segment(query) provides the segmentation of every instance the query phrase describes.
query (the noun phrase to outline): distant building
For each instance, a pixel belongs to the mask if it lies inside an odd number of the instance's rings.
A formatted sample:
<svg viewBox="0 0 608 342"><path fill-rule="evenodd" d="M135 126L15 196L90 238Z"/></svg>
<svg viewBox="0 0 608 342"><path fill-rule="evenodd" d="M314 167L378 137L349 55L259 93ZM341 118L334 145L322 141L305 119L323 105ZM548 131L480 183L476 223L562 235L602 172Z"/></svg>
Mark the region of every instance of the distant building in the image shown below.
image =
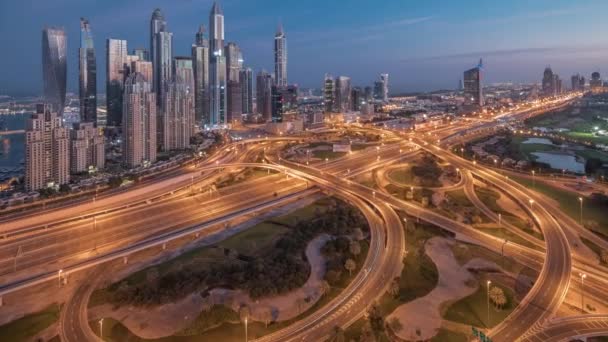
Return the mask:
<svg viewBox="0 0 608 342"><path fill-rule="evenodd" d="M261 116L263 121L267 122L272 120L272 90L273 80L271 75L267 71L262 70L257 74L256 81L256 99L257 113Z"/></svg>
<svg viewBox="0 0 608 342"><path fill-rule="evenodd" d="M190 139L194 132L195 108L194 80L192 60L189 56L185 57L175 57L174 62L173 80L167 87L163 101L159 131L160 145L163 151L184 150L190 147Z"/></svg>
<svg viewBox="0 0 608 342"><path fill-rule="evenodd" d="M71 173L79 173L103 170L105 166L105 138L92 122L82 122L75 124L70 133L70 169Z"/></svg>
<svg viewBox="0 0 608 342"><path fill-rule="evenodd" d="M137 56L140 61L150 61L150 55L149 51L144 48L137 48L133 50L133 55Z"/></svg>
<svg viewBox="0 0 608 342"><path fill-rule="evenodd" d="M228 97L227 112L226 123L233 124L240 121L243 113L242 108L242 93L241 82L233 80L229 80L227 83L227 93Z"/></svg>
<svg viewBox="0 0 608 342"><path fill-rule="evenodd" d="M139 73L132 73L125 82L124 90L123 113L123 142L122 149L124 165L130 168L142 166L146 166L156 161L157 141L157 130L156 95L152 88L151 83L147 81L143 75Z"/></svg>
<svg viewBox="0 0 608 342"><path fill-rule="evenodd" d="M88 20L81 18L80 25L81 30L80 35L79 62L79 89L80 117L81 121L97 124L97 74L95 50L90 25Z"/></svg>
<svg viewBox="0 0 608 342"><path fill-rule="evenodd" d="M288 86L287 75L287 39L283 29L283 25L279 25L274 39L274 50L275 72L275 85L280 86Z"/></svg>
<svg viewBox="0 0 608 342"><path fill-rule="evenodd" d="M134 73L137 72L142 74L147 82L152 82L153 80L153 69L152 62L148 61L137 60L131 62L130 73Z"/></svg>
<svg viewBox="0 0 608 342"><path fill-rule="evenodd" d="M351 79L345 76L341 76L336 79L335 84L335 111L343 113L350 111L352 102L351 97Z"/></svg>
<svg viewBox="0 0 608 342"><path fill-rule="evenodd" d="M562 81L558 75L556 74L554 74L554 94L557 95L561 94L562 92Z"/></svg>
<svg viewBox="0 0 608 342"><path fill-rule="evenodd" d="M237 44L233 42L229 42L224 49L224 54L226 58L227 76L227 81L232 81L239 82L239 73L242 68L243 64L243 59L241 51Z"/></svg>
<svg viewBox="0 0 608 342"><path fill-rule="evenodd" d="M354 111L359 111L361 110L361 106L365 103L364 95L360 87L354 87L351 92L351 98L352 102L351 107Z"/></svg>
<svg viewBox="0 0 608 342"><path fill-rule="evenodd" d="M324 83L324 107L326 114L334 111L336 107L335 100L336 93L335 86L335 81L333 77L329 74L325 74Z"/></svg>
<svg viewBox="0 0 608 342"><path fill-rule="evenodd" d="M227 124L226 120L227 100L227 62L224 53L224 15L219 5L215 2L211 10L210 17L210 37L209 39L210 51L210 120L209 125L213 127Z"/></svg>
<svg viewBox="0 0 608 342"><path fill-rule="evenodd" d="M385 73L384 74L380 74L380 81L382 84L382 93L381 91L382 98L381 98L383 102L388 103L389 91L389 74Z"/></svg>
<svg viewBox="0 0 608 342"><path fill-rule="evenodd" d="M64 30L60 28L48 27L42 31L42 56L43 66L44 98L46 103L52 106L54 111L60 116L62 116L65 105L66 94L67 66L66 60L67 56L67 36Z"/></svg>
<svg viewBox="0 0 608 342"><path fill-rule="evenodd" d="M245 68L240 71L240 75L239 77L241 85L242 112L244 114L253 114L254 110L253 109L253 73L251 68Z"/></svg>
<svg viewBox="0 0 608 342"><path fill-rule="evenodd" d="M117 127L121 125L122 121L122 101L125 66L127 59L127 40L111 39L106 40L106 97L107 119L107 125Z"/></svg>
<svg viewBox="0 0 608 342"><path fill-rule="evenodd" d="M210 58L209 43L205 36L205 30L203 25L201 25L196 35L195 44L192 45L192 59L194 75L195 109L195 122L202 127L211 123L209 114L210 110L209 105L209 60Z"/></svg>
<svg viewBox="0 0 608 342"><path fill-rule="evenodd" d="M33 191L50 187L56 187L60 185L69 183L70 177L70 153L69 130L62 126L62 119L53 110L54 106L47 104L38 104L36 113L27 120L25 136L25 186L28 191Z"/></svg>
<svg viewBox="0 0 608 342"><path fill-rule="evenodd" d="M571 87L572 91L583 91L584 89L585 88L581 88L581 78L580 74L576 74L571 77Z"/></svg>
<svg viewBox="0 0 608 342"><path fill-rule="evenodd" d="M157 60L153 64L155 75L157 75L156 94L157 92L157 104L162 107L162 99L165 98L165 94L168 90L169 85L173 79L173 55L172 48L173 34L164 30L156 34L157 42Z"/></svg>
<svg viewBox="0 0 608 342"><path fill-rule="evenodd" d="M556 79L554 74L551 68L547 67L544 71L543 75L542 86L542 92L544 96L549 97L554 96L556 93L556 82L555 84Z"/></svg>
<svg viewBox="0 0 608 342"><path fill-rule="evenodd" d="M276 123L284 121L286 115L291 114L295 116L297 112L297 86L293 85L286 86L272 86L272 122Z"/></svg>
<svg viewBox="0 0 608 342"><path fill-rule="evenodd" d="M483 90L483 63L480 58L479 64L475 67L464 72L464 77L463 79L465 96L469 104L477 105L478 106L483 107L484 103Z"/></svg>
<svg viewBox="0 0 608 342"><path fill-rule="evenodd" d="M591 91L596 93L602 91L603 83L601 79L601 76L599 72L593 72L589 83L591 90Z"/></svg>

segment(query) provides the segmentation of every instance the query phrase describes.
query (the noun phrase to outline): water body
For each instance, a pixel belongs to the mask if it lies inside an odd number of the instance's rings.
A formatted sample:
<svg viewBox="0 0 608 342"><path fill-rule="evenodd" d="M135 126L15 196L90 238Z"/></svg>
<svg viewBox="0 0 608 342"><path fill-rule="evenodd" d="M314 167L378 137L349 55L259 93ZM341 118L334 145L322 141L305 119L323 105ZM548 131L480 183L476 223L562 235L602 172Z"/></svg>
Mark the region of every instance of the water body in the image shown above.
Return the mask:
<svg viewBox="0 0 608 342"><path fill-rule="evenodd" d="M522 143L524 144L538 144L551 145L555 145L549 139L545 138L529 138Z"/></svg>
<svg viewBox="0 0 608 342"><path fill-rule="evenodd" d="M25 142L25 138L24 134L16 134L4 136L3 137L0 131L0 168L15 168L20 166L25 157L24 152ZM25 129L26 119L31 114L16 114L14 115L4 115L0 116L0 119L3 123L4 129L9 130L20 130Z"/></svg>
<svg viewBox="0 0 608 342"><path fill-rule="evenodd" d="M574 155L558 153L534 152L530 154L532 154L537 158L536 161L548 164L554 169L561 170L565 169L570 172L585 174L585 164L577 161Z"/></svg>

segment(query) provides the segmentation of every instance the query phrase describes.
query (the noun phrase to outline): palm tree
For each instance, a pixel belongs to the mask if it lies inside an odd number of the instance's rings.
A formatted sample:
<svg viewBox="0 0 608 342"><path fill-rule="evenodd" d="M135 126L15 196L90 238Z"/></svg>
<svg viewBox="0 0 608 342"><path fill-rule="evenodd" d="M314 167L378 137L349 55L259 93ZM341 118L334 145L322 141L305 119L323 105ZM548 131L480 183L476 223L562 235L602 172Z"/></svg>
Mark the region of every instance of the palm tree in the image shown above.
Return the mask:
<svg viewBox="0 0 608 342"><path fill-rule="evenodd" d="M347 261L346 259L345 266L344 264L345 269L349 271L349 275L352 275L352 271L356 269L357 266L355 261L352 259L348 259Z"/></svg>
<svg viewBox="0 0 608 342"><path fill-rule="evenodd" d="M321 295L325 295L327 293L331 290L331 287L329 283L325 280L324 280L319 284Z"/></svg>
<svg viewBox="0 0 608 342"><path fill-rule="evenodd" d="M351 241L349 246L349 250L352 255L354 256L358 256L361 252L361 246L359 242L357 241Z"/></svg>
<svg viewBox="0 0 608 342"><path fill-rule="evenodd" d="M503 290L501 288L497 287L492 287L490 290L490 298L493 303L497 308L502 309L502 308L507 302L507 300Z"/></svg>
<svg viewBox="0 0 608 342"><path fill-rule="evenodd" d="M397 297L400 291L399 280L398 278L394 278L389 287L387 292L392 296L395 297Z"/></svg>

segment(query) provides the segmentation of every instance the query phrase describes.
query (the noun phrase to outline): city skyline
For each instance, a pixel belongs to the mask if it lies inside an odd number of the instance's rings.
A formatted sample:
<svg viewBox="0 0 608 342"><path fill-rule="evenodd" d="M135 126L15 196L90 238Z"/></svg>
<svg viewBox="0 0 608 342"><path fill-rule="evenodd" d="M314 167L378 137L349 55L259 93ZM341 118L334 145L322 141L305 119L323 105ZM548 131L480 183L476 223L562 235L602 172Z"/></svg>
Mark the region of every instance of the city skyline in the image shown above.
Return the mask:
<svg viewBox="0 0 608 342"><path fill-rule="evenodd" d="M455 10L454 5L441 1L407 7L391 1L380 9L368 9L363 2L355 9L329 15L326 11L340 4L314 4L286 6L273 6L272 0L256 9L249 4L235 0L219 2L226 15L226 41L238 41L245 57L245 63L256 71L262 69L273 70L273 37L278 23L282 23L290 38L290 79L302 87L321 87L319 80L327 72L351 76L354 84L370 84L381 71L391 74L393 92L422 91L456 87L462 70L470 64L469 59L482 57L486 61L487 83L502 81L539 81L538 71L550 64L554 71L564 75L580 73L588 78L592 71L603 71L603 59L608 53L600 35L581 34L601 30L606 24L593 19L605 4L585 0L578 6L571 6L565 1L553 1L551 10L544 9L547 1L530 4L517 1L506 4L482 4L477 1L468 1ZM103 47L107 38L126 39L131 48L148 47L149 16L156 6L160 7L174 34L174 55L187 55L198 26L205 23L212 1L172 4L166 1L135 2L126 6L132 20L110 12L121 4L111 1L105 9L66 0L62 5L50 7L36 0L29 4L34 14L25 19L30 22L17 34L8 34L1 38L23 54L3 54L2 72L7 76L0 83L0 94L41 94L39 71L30 68L20 77L27 66L35 63L39 47L23 43L34 39L35 32L46 26L60 26L66 29L68 44L68 92L78 93L78 19L83 16L90 20L96 47ZM10 26L11 14L23 5L7 4L2 12L9 14L2 20L3 32L12 33L21 23ZM105 80L101 72L97 88L105 90ZM105 65L105 54L98 53L97 65ZM585 25L560 25L565 22L585 22ZM450 32L456 28L460 38L455 39ZM462 39L466 34L474 35L475 39ZM264 10L264 17L253 15ZM379 48L387 53L374 54ZM315 18L315 25L310 25L310 18ZM465 7L471 10L463 14ZM504 16L504 10L512 14Z"/></svg>

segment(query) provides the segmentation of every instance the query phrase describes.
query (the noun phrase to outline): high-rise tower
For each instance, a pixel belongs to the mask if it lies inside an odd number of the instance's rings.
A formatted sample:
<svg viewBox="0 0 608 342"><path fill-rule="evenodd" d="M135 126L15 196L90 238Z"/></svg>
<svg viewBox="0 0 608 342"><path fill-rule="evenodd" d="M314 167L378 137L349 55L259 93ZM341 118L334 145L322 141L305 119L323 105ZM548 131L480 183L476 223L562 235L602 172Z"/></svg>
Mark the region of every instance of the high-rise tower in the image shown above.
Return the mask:
<svg viewBox="0 0 608 342"><path fill-rule="evenodd" d="M80 26L81 30L80 35L79 62L79 89L80 111L80 117L81 121L94 123L96 126L97 116L97 92L96 88L97 84L97 76L96 60L93 39L90 27L89 21L81 17Z"/></svg>
<svg viewBox="0 0 608 342"><path fill-rule="evenodd" d="M42 31L42 57L44 90L44 97L46 102L52 106L54 111L60 116L63 114L65 104L67 72L67 36L64 30L60 28L48 27Z"/></svg>
<svg viewBox="0 0 608 342"><path fill-rule="evenodd" d="M268 122L271 120L272 112L271 101L273 80L271 75L263 69L257 74L256 87L256 97L257 113L261 116L263 121Z"/></svg>
<svg viewBox="0 0 608 342"><path fill-rule="evenodd" d="M196 34L195 44L192 45L192 59L194 78L195 108L195 122L202 127L211 123L210 122L209 111L209 67L210 60L209 43L205 36L205 29L202 24Z"/></svg>
<svg viewBox="0 0 608 342"><path fill-rule="evenodd" d="M151 85L142 74L135 72L130 75L125 82L124 90L123 115L123 161L126 166L132 168L142 166L146 166L156 161L157 141L157 134L156 95L152 90Z"/></svg>
<svg viewBox="0 0 608 342"><path fill-rule="evenodd" d="M121 125L122 121L122 105L123 87L125 75L125 65L127 61L127 40L111 39L106 40L106 96L107 118L107 125L116 127Z"/></svg>
<svg viewBox="0 0 608 342"><path fill-rule="evenodd" d="M219 126L227 124L226 116L227 104L227 91L226 58L223 53L224 47L224 17L221 8L215 1L210 14L210 38L209 42L210 48L210 116L209 126Z"/></svg>
<svg viewBox="0 0 608 342"><path fill-rule="evenodd" d="M469 103L482 107L484 105L483 88L483 63L480 58L479 64L474 68L468 70L464 72L464 76L463 80L464 86L464 92L467 99Z"/></svg>
<svg viewBox="0 0 608 342"><path fill-rule="evenodd" d="M161 11L158 7L153 12L151 19L150 26L150 55L154 70L153 75L154 79L152 84L155 91L157 88L158 81L157 79L160 74L157 70L157 61L159 58L159 49L157 45L157 34L160 32L165 30L167 24Z"/></svg>
<svg viewBox="0 0 608 342"><path fill-rule="evenodd" d="M282 25L280 24L275 35L274 46L275 68L275 84L278 86L287 86L287 40Z"/></svg>

